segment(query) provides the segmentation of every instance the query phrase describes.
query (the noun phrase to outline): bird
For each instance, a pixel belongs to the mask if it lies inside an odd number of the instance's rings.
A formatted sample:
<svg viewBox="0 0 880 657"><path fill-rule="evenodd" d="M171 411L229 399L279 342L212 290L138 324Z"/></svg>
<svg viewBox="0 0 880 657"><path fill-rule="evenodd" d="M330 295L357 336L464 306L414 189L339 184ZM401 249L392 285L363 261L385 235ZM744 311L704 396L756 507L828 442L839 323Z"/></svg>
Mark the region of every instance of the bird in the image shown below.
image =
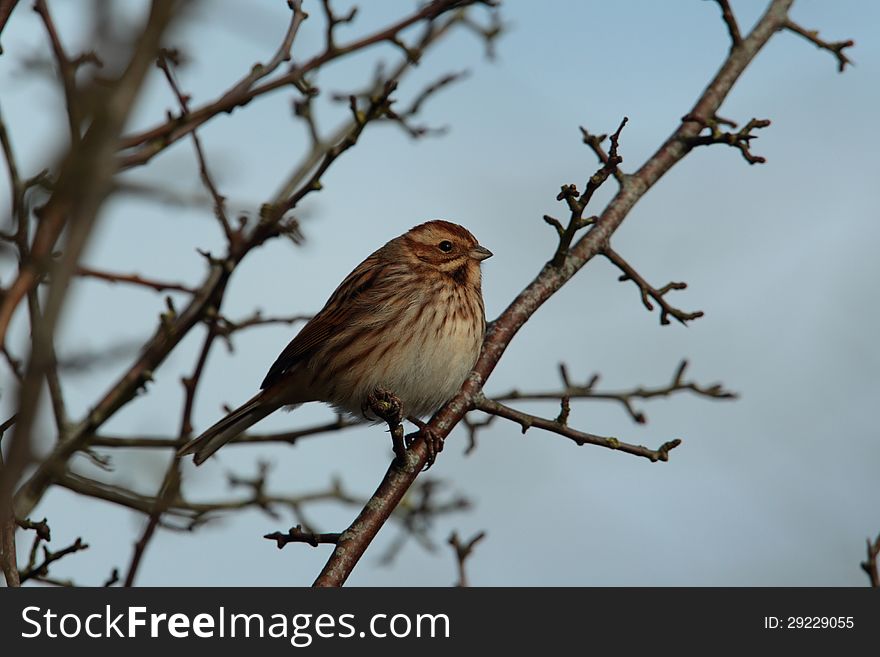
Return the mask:
<svg viewBox="0 0 880 657"><path fill-rule="evenodd" d="M390 392L403 408L401 412L415 423L437 410L456 393L478 359L486 328L481 282L481 262L493 255L463 226L444 220L432 220L418 225L374 251L342 281L319 312L307 322L271 365L256 395L180 448L178 456L192 455L198 466L224 445L276 410L315 401L327 403L339 413L379 421L367 408L374 391Z"/></svg>

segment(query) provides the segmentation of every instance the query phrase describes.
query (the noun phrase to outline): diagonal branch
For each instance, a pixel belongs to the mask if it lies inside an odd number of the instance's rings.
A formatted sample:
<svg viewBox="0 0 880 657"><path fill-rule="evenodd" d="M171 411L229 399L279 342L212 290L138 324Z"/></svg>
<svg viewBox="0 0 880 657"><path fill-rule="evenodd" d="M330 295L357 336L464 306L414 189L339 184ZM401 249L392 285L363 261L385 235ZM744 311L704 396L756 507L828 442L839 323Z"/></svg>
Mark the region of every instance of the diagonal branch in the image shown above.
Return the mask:
<svg viewBox="0 0 880 657"><path fill-rule="evenodd" d="M225 197L220 194L214 181L209 171L201 141L195 128L191 134L199 168L200 177L213 201L215 216L220 223L227 240L231 241L240 237L234 234L226 213ZM156 63L162 72L177 99L181 109L180 119L184 119L189 113L189 97L182 92L172 70L172 64L177 62L178 56L176 52L164 48L160 53Z"/></svg>
<svg viewBox="0 0 880 657"><path fill-rule="evenodd" d="M673 290L684 290L688 286L683 282L671 282L658 289L650 285L633 267L608 245L603 251L604 255L623 272L617 280L622 281L632 280L639 287L643 304L649 311L653 311L652 298L660 307L660 325L668 325L670 315L683 324L703 316L703 311L686 312L672 306L666 300L665 295Z"/></svg>
<svg viewBox="0 0 880 657"><path fill-rule="evenodd" d="M731 50L739 46L742 42L742 38L737 21L728 0L716 0L722 12L722 17L728 29L731 40Z"/></svg>

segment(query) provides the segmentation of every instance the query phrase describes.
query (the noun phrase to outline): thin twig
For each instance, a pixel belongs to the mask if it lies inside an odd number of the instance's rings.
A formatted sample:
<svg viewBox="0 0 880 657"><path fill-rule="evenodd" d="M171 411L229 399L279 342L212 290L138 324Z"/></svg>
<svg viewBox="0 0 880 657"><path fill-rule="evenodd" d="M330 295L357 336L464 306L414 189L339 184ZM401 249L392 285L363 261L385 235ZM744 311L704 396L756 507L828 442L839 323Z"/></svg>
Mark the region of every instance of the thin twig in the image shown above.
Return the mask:
<svg viewBox="0 0 880 657"><path fill-rule="evenodd" d="M639 445L635 445L623 442L615 437L607 437L576 430L560 422L556 419L552 420L525 413L485 397L478 397L474 402L475 409L513 421L519 424L524 435L532 427L545 430L568 438L578 445L591 444L619 451L646 458L653 462L660 461L668 461L668 452L683 442L679 439L668 441L655 450Z"/></svg>
<svg viewBox="0 0 880 657"><path fill-rule="evenodd" d="M865 562L861 563L861 567L869 577L870 585L874 588L880 588L880 533L873 542L869 538L867 541L867 557Z"/></svg>
<svg viewBox="0 0 880 657"><path fill-rule="evenodd" d="M340 534L336 533L315 533L304 531L301 525L296 525L284 533L278 531L264 535L264 538L276 541L278 549L281 549L290 543L305 543L317 548L321 544L337 544Z"/></svg>
<svg viewBox="0 0 880 657"><path fill-rule="evenodd" d="M472 554L477 543L481 541L487 535L483 530L466 542L462 542L457 532L453 531L448 540L454 551L456 556L458 573L458 581L454 586L463 588L469 586L465 565L467 560Z"/></svg>
<svg viewBox="0 0 880 657"><path fill-rule="evenodd" d="M742 43L742 38L736 18L731 8L728 0L716 0L722 12L722 17L728 29L731 40L731 50L737 47Z"/></svg>
<svg viewBox="0 0 880 657"><path fill-rule="evenodd" d="M669 315L673 317L682 324L686 325L687 322L698 318L704 315L703 311L686 312L674 307L666 301L666 294L673 290L684 290L688 286L683 282L671 282L658 289L650 285L633 267L608 245L605 248L603 253L622 273L618 280L623 281L632 280L640 290L642 301L647 310L653 311L652 298L660 307L660 325L666 325L670 324Z"/></svg>
<svg viewBox="0 0 880 657"><path fill-rule="evenodd" d="M853 63L843 51L847 48L853 47L855 44L854 40L848 40L833 42L828 42L821 39L817 30L808 30L796 23L790 20L786 20L783 25L784 28L801 36L811 42L819 48L831 52L836 58L838 62L838 72L844 72L847 65L852 65Z"/></svg>
<svg viewBox="0 0 880 657"><path fill-rule="evenodd" d="M87 549L89 545L83 543L81 538L77 538L74 543L63 549L56 552L52 552L45 546L43 546L43 559L39 564L27 569L20 574L21 583L33 578L45 578L48 574L49 566L53 563L68 555Z"/></svg>

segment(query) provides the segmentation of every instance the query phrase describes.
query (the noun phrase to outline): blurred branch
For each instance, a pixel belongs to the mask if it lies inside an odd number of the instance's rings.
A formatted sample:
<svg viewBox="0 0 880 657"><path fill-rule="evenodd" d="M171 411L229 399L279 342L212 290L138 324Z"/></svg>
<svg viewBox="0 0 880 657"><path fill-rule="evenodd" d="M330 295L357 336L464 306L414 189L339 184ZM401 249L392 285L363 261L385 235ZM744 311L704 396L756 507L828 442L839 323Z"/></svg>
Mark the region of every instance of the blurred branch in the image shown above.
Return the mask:
<svg viewBox="0 0 880 657"><path fill-rule="evenodd" d="M0 0L0 33L1 35L11 14L18 2L18 0ZM0 55L3 55L3 49L1 44L0 47Z"/></svg>
<svg viewBox="0 0 880 657"><path fill-rule="evenodd" d="M42 381L52 363L51 343L72 276L91 234L100 208L111 186L113 156L120 134L142 85L149 63L155 55L162 36L172 17L175 4L170 0L153 0L146 24L136 42L125 70L109 87L102 103L95 103L95 113L81 142L74 144L63 163L53 192L38 214L40 219L28 260L20 264L19 273L0 307L0 344L4 343L8 324L19 302L37 283L41 275L51 267L52 277L41 322L32 328L32 347L24 379L19 391L18 416L4 469L0 474L0 499L11 492L30 458L30 438L39 403ZM51 259L56 239L66 225L63 254L56 260ZM59 441L59 447L70 440ZM29 509L19 515L28 515Z"/></svg>
<svg viewBox="0 0 880 657"><path fill-rule="evenodd" d="M218 315L215 329L218 335L224 340L229 351L233 352L232 335L240 331L257 326L276 325L280 324L285 325L291 325L295 323L308 321L312 316L306 315L295 315L283 317L264 317L259 309L254 312L254 313L240 320L234 321L222 315Z"/></svg>
<svg viewBox="0 0 880 657"><path fill-rule="evenodd" d="M67 55L61 42L45 0L36 0L33 8L40 17L43 23L50 41L65 97L68 119L70 137L73 145L77 145L81 138L80 130L83 120L76 80L76 66Z"/></svg>
<svg viewBox="0 0 880 657"><path fill-rule="evenodd" d="M180 469L180 457L175 451L170 461L141 537L135 544L131 561L123 585L127 587L132 586L146 550L155 533L164 513L175 498L179 497L181 480ZM183 445L192 435L192 415L197 390L211 349L218 335L216 316L209 323L208 331L204 339L192 374L181 380L184 390L184 399L178 441Z"/></svg>
<svg viewBox="0 0 880 657"><path fill-rule="evenodd" d="M298 442L301 438L328 433L334 433L347 428L363 425L361 421L338 416L334 421L320 424L293 431L263 434L244 433L234 438L229 444L239 444L286 443L292 445ZM140 436L131 437L109 436L100 434L93 437L88 443L93 447L139 448L165 448L177 450L185 441L175 438Z"/></svg>
<svg viewBox="0 0 880 657"><path fill-rule="evenodd" d="M128 274L114 273L90 268L82 266L78 266L76 270L76 275L85 278L93 278L115 284L122 283L136 285L149 288L157 292L162 292L173 291L191 294L196 294L197 290L193 288L177 282L169 282L143 277L138 274Z"/></svg>
<svg viewBox="0 0 880 657"><path fill-rule="evenodd" d="M443 482L430 478L425 478L416 485L396 509L392 516L399 525L400 529L399 533L379 561L386 565L394 560L409 539L415 539L427 550L431 551L435 548L428 535L438 517L470 508L471 504L467 498L457 495L444 499L438 499L438 493L443 487ZM306 543L316 547L320 544L334 544L338 542L341 535L337 533L317 533L307 523L303 522L284 532L278 531L264 535L264 538L275 541L279 550L290 543ZM359 500L346 495L342 499L349 503L363 505L366 500ZM342 495L339 482L334 482L334 490ZM256 487L259 491L262 486L262 481L258 481ZM301 510L297 510L297 518L302 518Z"/></svg>
<svg viewBox="0 0 880 657"><path fill-rule="evenodd" d="M828 42L821 39L817 30L808 30L789 19L784 22L783 27L788 30L803 37L821 49L826 50L833 54L837 59L839 72L844 72L847 65L852 65L853 63L843 51L847 48L853 47L856 43L852 40L848 40L833 42Z"/></svg>
<svg viewBox="0 0 880 657"><path fill-rule="evenodd" d="M481 541L486 535L484 531L478 533L468 541L464 542L459 538L458 533L454 531L449 537L448 542L452 547L456 556L458 572L458 581L455 586L463 588L469 586L468 580L465 567L466 560L471 556L477 543Z"/></svg>
<svg viewBox="0 0 880 657"><path fill-rule="evenodd" d="M51 552L44 544L43 549L43 560L38 564L33 564L20 573L21 583L33 578L46 578L49 572L49 566L53 563L68 555L87 549L89 545L83 543L81 538L77 538L74 543L56 552Z"/></svg>
<svg viewBox="0 0 880 657"><path fill-rule="evenodd" d="M742 38L737 21L731 8L728 0L716 0L722 12L722 17L728 29L731 40L731 50L739 46L742 42Z"/></svg>
<svg viewBox="0 0 880 657"><path fill-rule="evenodd" d="M201 142L195 129L191 133L193 143L199 167L200 177L206 189L213 200L215 216L220 224L225 236L230 242L241 237L233 233L226 211L225 197L220 194L208 168ZM177 63L177 53L167 49L162 49L157 60L157 65L162 71L167 81L178 101L181 109L180 119L184 120L190 112L188 102L190 98L181 91L171 68L172 63Z"/></svg>
<svg viewBox="0 0 880 657"><path fill-rule="evenodd" d="M867 560L860 565L869 578L870 584L873 588L880 588L880 570L878 570L878 564L880 564L880 533L873 542L869 538L867 541Z"/></svg>
<svg viewBox="0 0 880 657"><path fill-rule="evenodd" d="M19 587L21 583L17 563L16 533L18 524L14 512L11 498L8 494L0 498L0 570L3 574L7 587ZM2 437L12 423L8 419L0 429L0 473L5 467L2 446Z"/></svg>

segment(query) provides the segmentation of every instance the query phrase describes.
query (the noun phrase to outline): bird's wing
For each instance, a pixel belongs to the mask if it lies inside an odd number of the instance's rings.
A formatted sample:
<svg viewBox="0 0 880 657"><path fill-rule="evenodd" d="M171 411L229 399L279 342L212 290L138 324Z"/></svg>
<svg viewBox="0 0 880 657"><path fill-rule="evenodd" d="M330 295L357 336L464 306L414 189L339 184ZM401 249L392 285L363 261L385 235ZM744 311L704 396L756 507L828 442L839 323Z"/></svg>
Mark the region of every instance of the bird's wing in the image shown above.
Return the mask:
<svg viewBox="0 0 880 657"><path fill-rule="evenodd" d="M382 269L379 258L375 252L364 261L344 279L331 296L321 311L310 320L283 350L269 370L261 385L261 389L265 389L275 384L291 368L314 353L315 349L344 326L353 320L352 314L367 309L358 307L353 301L372 289L381 277Z"/></svg>

